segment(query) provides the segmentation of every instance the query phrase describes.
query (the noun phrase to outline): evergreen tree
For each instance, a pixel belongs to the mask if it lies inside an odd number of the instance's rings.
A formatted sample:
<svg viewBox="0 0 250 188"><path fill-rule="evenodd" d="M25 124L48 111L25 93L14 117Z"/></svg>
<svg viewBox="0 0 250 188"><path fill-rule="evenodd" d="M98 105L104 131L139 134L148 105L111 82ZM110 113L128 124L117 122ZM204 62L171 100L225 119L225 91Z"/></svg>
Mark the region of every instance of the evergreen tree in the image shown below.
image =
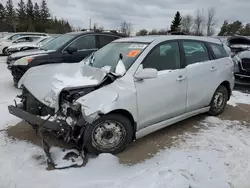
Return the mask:
<svg viewBox="0 0 250 188"><path fill-rule="evenodd" d="M5 8L1 2L0 4L0 21L3 22L4 21L6 17L6 13Z"/></svg>
<svg viewBox="0 0 250 188"><path fill-rule="evenodd" d="M177 13L176 13L173 21L172 22L171 28L171 32L176 31L180 31L181 20L182 20L181 16L178 10Z"/></svg>
<svg viewBox="0 0 250 188"><path fill-rule="evenodd" d="M6 30L7 28L7 26L5 22L6 18L6 13L5 8L1 2L0 5L0 26L1 24L0 30L1 32Z"/></svg>
<svg viewBox="0 0 250 188"><path fill-rule="evenodd" d="M227 20L225 20L221 28L219 34L218 32L218 36L226 36L228 32L229 24Z"/></svg>
<svg viewBox="0 0 250 188"><path fill-rule="evenodd" d="M34 9L34 18L36 21L40 20L40 9L38 4L36 3L35 2Z"/></svg>
<svg viewBox="0 0 250 188"><path fill-rule="evenodd" d="M246 36L250 36L250 23L247 23L244 28L242 34Z"/></svg>
<svg viewBox="0 0 250 188"><path fill-rule="evenodd" d="M25 1L21 0L20 1L18 4L18 8L16 9L17 13L17 15L18 21L22 23L22 21L23 23L26 17L26 13L25 10L26 12L26 7L24 2Z"/></svg>
<svg viewBox="0 0 250 188"><path fill-rule="evenodd" d="M21 32L26 31L47 32L54 33L64 33L72 31L72 28L70 24L67 20L59 19L51 19L50 11L47 5L46 0L42 0L40 7L36 2L33 7L32 0L18 0L19 2L15 8L13 4L13 0L7 0L5 7L1 2L0 5L0 31L14 32L19 31Z"/></svg>
<svg viewBox="0 0 250 188"><path fill-rule="evenodd" d="M6 4L5 8L6 6L6 18L7 22L6 23L10 25L13 29L14 32L16 32L16 24L17 26L16 19L16 14L12 0L7 0Z"/></svg>
<svg viewBox="0 0 250 188"><path fill-rule="evenodd" d="M32 0L28 0L26 6L26 10L27 18L30 20L34 20L34 9L33 5Z"/></svg>
<svg viewBox="0 0 250 188"><path fill-rule="evenodd" d="M43 21L48 21L49 20L51 15L50 14L49 8L48 8L46 0L43 0L41 6L40 14L42 22Z"/></svg>
<svg viewBox="0 0 250 188"><path fill-rule="evenodd" d="M244 27L244 25L238 20L234 22L229 25L228 32L229 35L240 34L241 34L242 30Z"/></svg>

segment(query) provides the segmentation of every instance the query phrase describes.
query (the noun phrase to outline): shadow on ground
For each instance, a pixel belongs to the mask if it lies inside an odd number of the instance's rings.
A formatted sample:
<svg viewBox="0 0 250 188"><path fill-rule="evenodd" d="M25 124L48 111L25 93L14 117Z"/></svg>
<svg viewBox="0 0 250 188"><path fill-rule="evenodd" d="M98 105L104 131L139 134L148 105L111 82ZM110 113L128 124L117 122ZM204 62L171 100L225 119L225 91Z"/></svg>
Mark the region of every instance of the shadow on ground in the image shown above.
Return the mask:
<svg viewBox="0 0 250 188"><path fill-rule="evenodd" d="M159 150L173 146L174 141L186 133L193 133L198 131L203 128L198 126L200 121L204 120L204 118L208 116L206 114L200 115L178 123L160 130L134 142L133 144L123 152L117 155L119 158L121 163L130 164L135 164L141 162L154 156ZM7 133L10 138L15 139L27 141L39 146L41 146L39 138L35 131L31 126L24 122L20 122L19 124L8 129ZM244 121L250 123L250 105L241 104L235 107L231 106L227 106L224 113L219 117L222 119ZM49 143L54 146L62 147L69 147L69 146L49 135Z"/></svg>

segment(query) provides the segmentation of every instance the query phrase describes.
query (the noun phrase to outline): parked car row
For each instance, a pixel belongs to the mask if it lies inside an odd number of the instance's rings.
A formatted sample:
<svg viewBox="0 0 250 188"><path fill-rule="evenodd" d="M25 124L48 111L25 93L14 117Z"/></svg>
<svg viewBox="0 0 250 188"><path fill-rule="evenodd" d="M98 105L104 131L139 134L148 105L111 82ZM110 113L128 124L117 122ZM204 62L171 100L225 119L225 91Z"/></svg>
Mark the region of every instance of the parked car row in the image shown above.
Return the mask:
<svg viewBox="0 0 250 188"><path fill-rule="evenodd" d="M19 40L21 39L25 39L27 41L25 42L19 42L16 44L9 46L6 51L7 51L7 55L10 55L17 52L32 49L36 49L42 46L46 43L54 38L54 37L49 36L43 37L34 37L27 36L23 37L20 37Z"/></svg>
<svg viewBox="0 0 250 188"><path fill-rule="evenodd" d="M40 47L35 49L27 50L10 55L7 59L8 68L11 72L13 76L14 83L16 86L18 82L23 75L29 68L34 67L39 65L61 63L78 63L87 56L114 40L118 39L126 36L121 34L113 32L95 32L92 31L88 32L73 32L61 35L54 38Z"/></svg>
<svg viewBox="0 0 250 188"><path fill-rule="evenodd" d="M0 54L6 55L10 55L8 53L8 48L9 46L18 44L22 43L33 42L41 37L48 37L49 35L45 33L37 33L29 32L25 32L23 33L15 33L13 34L0 39Z"/></svg>
<svg viewBox="0 0 250 188"><path fill-rule="evenodd" d="M179 35L159 36L125 37L113 33L77 32L59 36L47 43L39 49L13 54L8 59L9 68L18 83L18 87L22 89L21 100L19 104L9 106L10 113L28 122L35 128L41 127L54 133L68 142L83 143L87 151L97 154L102 153L118 153L122 151L134 140L167 126L195 115L207 112L212 115L217 115L223 112L234 86L234 63L225 50L220 40L211 38Z"/></svg>

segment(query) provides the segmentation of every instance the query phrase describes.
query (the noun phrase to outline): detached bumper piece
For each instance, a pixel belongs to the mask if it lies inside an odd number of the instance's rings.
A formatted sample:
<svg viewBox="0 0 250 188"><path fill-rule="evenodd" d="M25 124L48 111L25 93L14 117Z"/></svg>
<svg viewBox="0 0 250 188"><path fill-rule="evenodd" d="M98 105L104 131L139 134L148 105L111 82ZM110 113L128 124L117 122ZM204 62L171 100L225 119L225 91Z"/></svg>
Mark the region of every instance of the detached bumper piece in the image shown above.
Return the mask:
<svg viewBox="0 0 250 188"><path fill-rule="evenodd" d="M12 106L8 106L9 112L10 113L15 116L20 118L32 124L37 125L42 125L44 128L52 130L57 132L66 133L69 131L69 126L65 124L56 122L52 122L47 120L47 121L29 113L20 108L21 107L10 105Z"/></svg>
<svg viewBox="0 0 250 188"><path fill-rule="evenodd" d="M10 105L12 106L8 106L9 111L11 114L16 116L30 123L38 126L38 133L41 139L41 143L44 151L47 158L47 170L53 170L58 169L58 170L70 168L78 168L82 167L86 165L88 161L88 155L84 155L84 142L81 148L77 147L76 148L77 152L71 151L66 154L63 158L64 161L65 159L67 164L72 163L72 164L66 166L62 166L58 167L57 163L53 160L50 151L50 147L48 143L45 138L45 134L43 134L49 130L52 130L60 133L67 134L70 132L70 128L66 123L60 122L53 122L49 121L50 116L45 120L40 118L35 115L30 114L22 109L22 107ZM81 160L82 161L76 161L77 158Z"/></svg>

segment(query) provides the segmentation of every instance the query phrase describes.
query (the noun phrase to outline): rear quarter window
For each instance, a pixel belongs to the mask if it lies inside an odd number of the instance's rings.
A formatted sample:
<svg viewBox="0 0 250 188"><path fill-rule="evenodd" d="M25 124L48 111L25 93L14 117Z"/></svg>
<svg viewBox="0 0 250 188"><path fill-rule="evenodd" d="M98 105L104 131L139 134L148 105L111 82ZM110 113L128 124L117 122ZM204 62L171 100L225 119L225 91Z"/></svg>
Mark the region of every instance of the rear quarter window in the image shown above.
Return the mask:
<svg viewBox="0 0 250 188"><path fill-rule="evenodd" d="M226 51L223 46L223 45L216 44L212 44L210 43L209 45L211 48L214 54L216 59L225 58L223 57L228 57L228 55Z"/></svg>

